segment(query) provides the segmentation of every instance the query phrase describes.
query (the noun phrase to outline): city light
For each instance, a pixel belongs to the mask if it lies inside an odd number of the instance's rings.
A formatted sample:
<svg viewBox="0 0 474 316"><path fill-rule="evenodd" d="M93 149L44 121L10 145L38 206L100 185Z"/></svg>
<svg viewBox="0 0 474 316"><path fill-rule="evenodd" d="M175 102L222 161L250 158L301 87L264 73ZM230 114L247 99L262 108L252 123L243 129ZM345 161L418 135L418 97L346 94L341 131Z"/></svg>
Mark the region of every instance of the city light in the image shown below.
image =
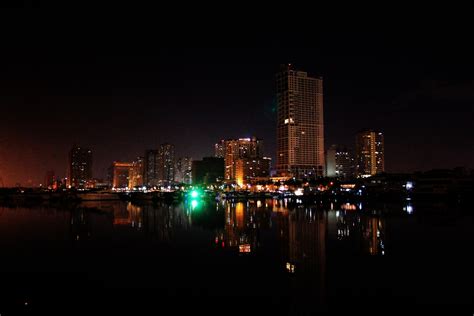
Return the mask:
<svg viewBox="0 0 474 316"><path fill-rule="evenodd" d="M191 190L191 198L193 198L193 199L198 197L199 196L199 192L197 190L193 190L192 192Z"/></svg>

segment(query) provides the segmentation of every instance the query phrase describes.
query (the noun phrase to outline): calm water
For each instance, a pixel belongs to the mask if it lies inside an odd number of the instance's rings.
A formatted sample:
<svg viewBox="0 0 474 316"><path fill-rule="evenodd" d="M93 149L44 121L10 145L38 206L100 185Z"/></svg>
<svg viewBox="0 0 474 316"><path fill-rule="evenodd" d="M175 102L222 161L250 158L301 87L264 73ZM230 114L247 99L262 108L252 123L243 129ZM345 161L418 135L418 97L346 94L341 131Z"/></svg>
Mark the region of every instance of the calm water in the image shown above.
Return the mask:
<svg viewBox="0 0 474 316"><path fill-rule="evenodd" d="M359 205L330 203L306 206L274 200L235 202L192 202L173 205L161 204L136 205L124 202L88 202L76 207L0 207L0 250L1 284L0 315L52 313L89 315L97 313L112 314L117 312L145 315L172 313L240 314L253 313L282 315L293 314L334 314L362 312L369 314L383 314L394 310L409 311L413 309L460 311L471 315L473 311L473 211L447 205Z"/></svg>

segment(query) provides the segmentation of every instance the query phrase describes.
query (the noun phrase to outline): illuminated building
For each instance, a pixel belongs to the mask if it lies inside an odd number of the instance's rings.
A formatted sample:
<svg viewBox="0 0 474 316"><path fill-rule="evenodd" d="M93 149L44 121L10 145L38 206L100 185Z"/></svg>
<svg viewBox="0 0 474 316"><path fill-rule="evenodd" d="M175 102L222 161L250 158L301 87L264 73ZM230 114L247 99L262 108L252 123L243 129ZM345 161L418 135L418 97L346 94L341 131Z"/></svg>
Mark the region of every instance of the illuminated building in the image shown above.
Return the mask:
<svg viewBox="0 0 474 316"><path fill-rule="evenodd" d="M235 164L235 179L238 184L241 185L248 183L248 181L254 178L265 178L270 176L271 158L266 157L260 158L242 158L237 160Z"/></svg>
<svg viewBox="0 0 474 316"><path fill-rule="evenodd" d="M384 172L384 137L382 132L370 130L366 130L358 133L356 136L356 175L359 177L367 177Z"/></svg>
<svg viewBox="0 0 474 316"><path fill-rule="evenodd" d="M225 140L222 140L215 144L215 157L221 158L225 158Z"/></svg>
<svg viewBox="0 0 474 316"><path fill-rule="evenodd" d="M192 184L212 184L220 182L224 177L224 159L215 157L205 157L201 160L196 160L192 161Z"/></svg>
<svg viewBox="0 0 474 316"><path fill-rule="evenodd" d="M160 146L159 155L159 167L158 172L159 180L163 183L169 183L174 181L175 177L175 156L174 145L166 143Z"/></svg>
<svg viewBox="0 0 474 316"><path fill-rule="evenodd" d="M239 159L253 159L262 157L263 153L263 142L257 138L253 137L254 138L246 138L223 140L215 145L216 149L216 157L223 157L225 161L225 180L236 180L236 164Z"/></svg>
<svg viewBox="0 0 474 316"><path fill-rule="evenodd" d="M354 165L354 160L350 151L346 148L337 146L338 145L333 145L326 151L326 176L331 177L343 179L348 179L353 177Z"/></svg>
<svg viewBox="0 0 474 316"><path fill-rule="evenodd" d="M144 177L144 158L142 157L137 157L137 159L136 160L132 162L132 167L130 172L129 187L131 188L139 186L143 186L144 182L143 175Z"/></svg>
<svg viewBox="0 0 474 316"><path fill-rule="evenodd" d="M309 77L306 72L292 70L290 65L285 65L277 75L277 146L276 169L279 176L292 176L298 178L311 178L323 176L325 163L324 150L323 94L323 79Z"/></svg>
<svg viewBox="0 0 474 316"><path fill-rule="evenodd" d="M119 188L129 188L129 184L131 172L133 167L133 163L125 162L113 162L112 167L111 165L112 183L112 187L116 189Z"/></svg>
<svg viewBox="0 0 474 316"><path fill-rule="evenodd" d="M159 185L159 164L160 160L159 155L159 150L148 150L145 152L144 163L144 184L150 186L155 186Z"/></svg>
<svg viewBox="0 0 474 316"><path fill-rule="evenodd" d="M175 177L176 182L180 183L191 184L192 174L192 158L188 157L183 157L176 160L176 164L175 169L176 170Z"/></svg>
<svg viewBox="0 0 474 316"><path fill-rule="evenodd" d="M90 149L78 146L73 146L69 154L68 174L67 181L67 185L71 187L82 188L87 188L87 182L92 179L92 152Z"/></svg>

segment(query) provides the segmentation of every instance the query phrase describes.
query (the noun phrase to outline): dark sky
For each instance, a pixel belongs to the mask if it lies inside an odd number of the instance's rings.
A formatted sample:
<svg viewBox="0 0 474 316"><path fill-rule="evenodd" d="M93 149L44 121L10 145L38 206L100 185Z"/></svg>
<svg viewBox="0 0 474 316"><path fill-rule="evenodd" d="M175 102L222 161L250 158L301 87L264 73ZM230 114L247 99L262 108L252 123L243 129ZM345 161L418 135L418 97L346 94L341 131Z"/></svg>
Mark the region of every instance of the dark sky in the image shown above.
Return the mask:
<svg viewBox="0 0 474 316"><path fill-rule="evenodd" d="M220 139L256 135L264 140L267 154L273 157L275 149L274 76L281 63L292 63L299 69L324 78L324 100L326 146L335 143L353 147L355 132L363 128L375 128L386 132L386 170L394 172L463 166L474 168L473 116L474 94L474 52L471 46L472 34L469 28L436 23L403 28L397 26L360 28L346 27L338 30L311 24L290 29L279 27L251 28L233 27L228 29L212 24L202 28L190 26L181 30L172 25L148 23L142 25L136 16L119 27L104 22L90 27L85 21L75 26L50 23L45 27L41 24L17 24L4 39L0 55L0 175L5 185L41 183L47 169L54 169L57 175L65 176L68 150L74 142L91 147L94 153L94 175L103 178L106 169L113 160L130 160L163 142L175 143L178 156L189 155L195 158L213 154L213 144Z"/></svg>

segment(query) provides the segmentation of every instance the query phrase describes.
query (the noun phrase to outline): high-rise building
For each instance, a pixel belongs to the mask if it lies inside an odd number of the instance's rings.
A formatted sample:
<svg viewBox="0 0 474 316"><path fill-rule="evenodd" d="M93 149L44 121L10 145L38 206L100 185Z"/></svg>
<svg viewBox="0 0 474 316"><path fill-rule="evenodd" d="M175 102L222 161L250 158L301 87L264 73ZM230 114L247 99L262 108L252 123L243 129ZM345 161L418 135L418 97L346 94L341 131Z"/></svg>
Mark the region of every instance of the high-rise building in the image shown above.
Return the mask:
<svg viewBox="0 0 474 316"><path fill-rule="evenodd" d="M225 180L236 180L236 165L238 160L248 158L248 159L261 158L263 155L263 141L254 137L252 138L247 138L233 139L225 140L221 141L215 145L216 149L216 157L223 157L225 161Z"/></svg>
<svg viewBox="0 0 474 316"><path fill-rule="evenodd" d="M215 144L215 157L221 158L225 158L225 151L226 141L224 140L222 140Z"/></svg>
<svg viewBox="0 0 474 316"><path fill-rule="evenodd" d="M144 178L143 180L144 174L144 157L137 157L135 161L132 162L132 169L131 167L129 186L131 188L144 185Z"/></svg>
<svg viewBox="0 0 474 316"><path fill-rule="evenodd" d="M326 152L326 176L329 177L343 179L351 179L354 175L354 159L351 152L347 148L336 145L332 145Z"/></svg>
<svg viewBox="0 0 474 316"><path fill-rule="evenodd" d="M356 175L359 177L367 177L384 172L385 168L384 161L384 137L383 132L371 130L364 130L356 134Z"/></svg>
<svg viewBox="0 0 474 316"><path fill-rule="evenodd" d="M159 164L160 160L159 156L159 150L148 150L145 152L144 163L144 184L150 186L155 186L159 185Z"/></svg>
<svg viewBox="0 0 474 316"><path fill-rule="evenodd" d="M183 157L176 160L175 173L175 181L180 183L191 184L192 174L192 158L188 157Z"/></svg>
<svg viewBox="0 0 474 316"><path fill-rule="evenodd" d="M192 161L192 184L214 184L219 182L223 180L224 176L224 159L216 157L205 157L201 160L196 160Z"/></svg>
<svg viewBox="0 0 474 316"><path fill-rule="evenodd" d="M235 172L235 178L236 182L240 185L247 184L251 179L260 178L266 178L270 176L271 158L265 157L262 158L258 157L256 158L241 158L236 161Z"/></svg>
<svg viewBox="0 0 474 316"><path fill-rule="evenodd" d="M74 145L69 154L68 174L67 181L67 185L71 187L82 188L86 188L88 183L92 178L92 152L90 149Z"/></svg>
<svg viewBox="0 0 474 316"><path fill-rule="evenodd" d="M281 176L291 176L299 178L311 178L323 176L325 163L324 150L323 92L323 82L322 78L309 77L306 72L293 70L290 65L285 65L277 75L277 150L276 165L277 173Z"/></svg>
<svg viewBox="0 0 474 316"><path fill-rule="evenodd" d="M159 166L159 178L162 183L167 183L175 181L175 156L174 145L166 143L160 146L159 155L160 153L159 159L160 157Z"/></svg>
<svg viewBox="0 0 474 316"><path fill-rule="evenodd" d="M121 188L130 188L130 177L132 172L133 164L134 163L126 162L113 162L112 167L111 165L112 184L112 188L116 189Z"/></svg>

